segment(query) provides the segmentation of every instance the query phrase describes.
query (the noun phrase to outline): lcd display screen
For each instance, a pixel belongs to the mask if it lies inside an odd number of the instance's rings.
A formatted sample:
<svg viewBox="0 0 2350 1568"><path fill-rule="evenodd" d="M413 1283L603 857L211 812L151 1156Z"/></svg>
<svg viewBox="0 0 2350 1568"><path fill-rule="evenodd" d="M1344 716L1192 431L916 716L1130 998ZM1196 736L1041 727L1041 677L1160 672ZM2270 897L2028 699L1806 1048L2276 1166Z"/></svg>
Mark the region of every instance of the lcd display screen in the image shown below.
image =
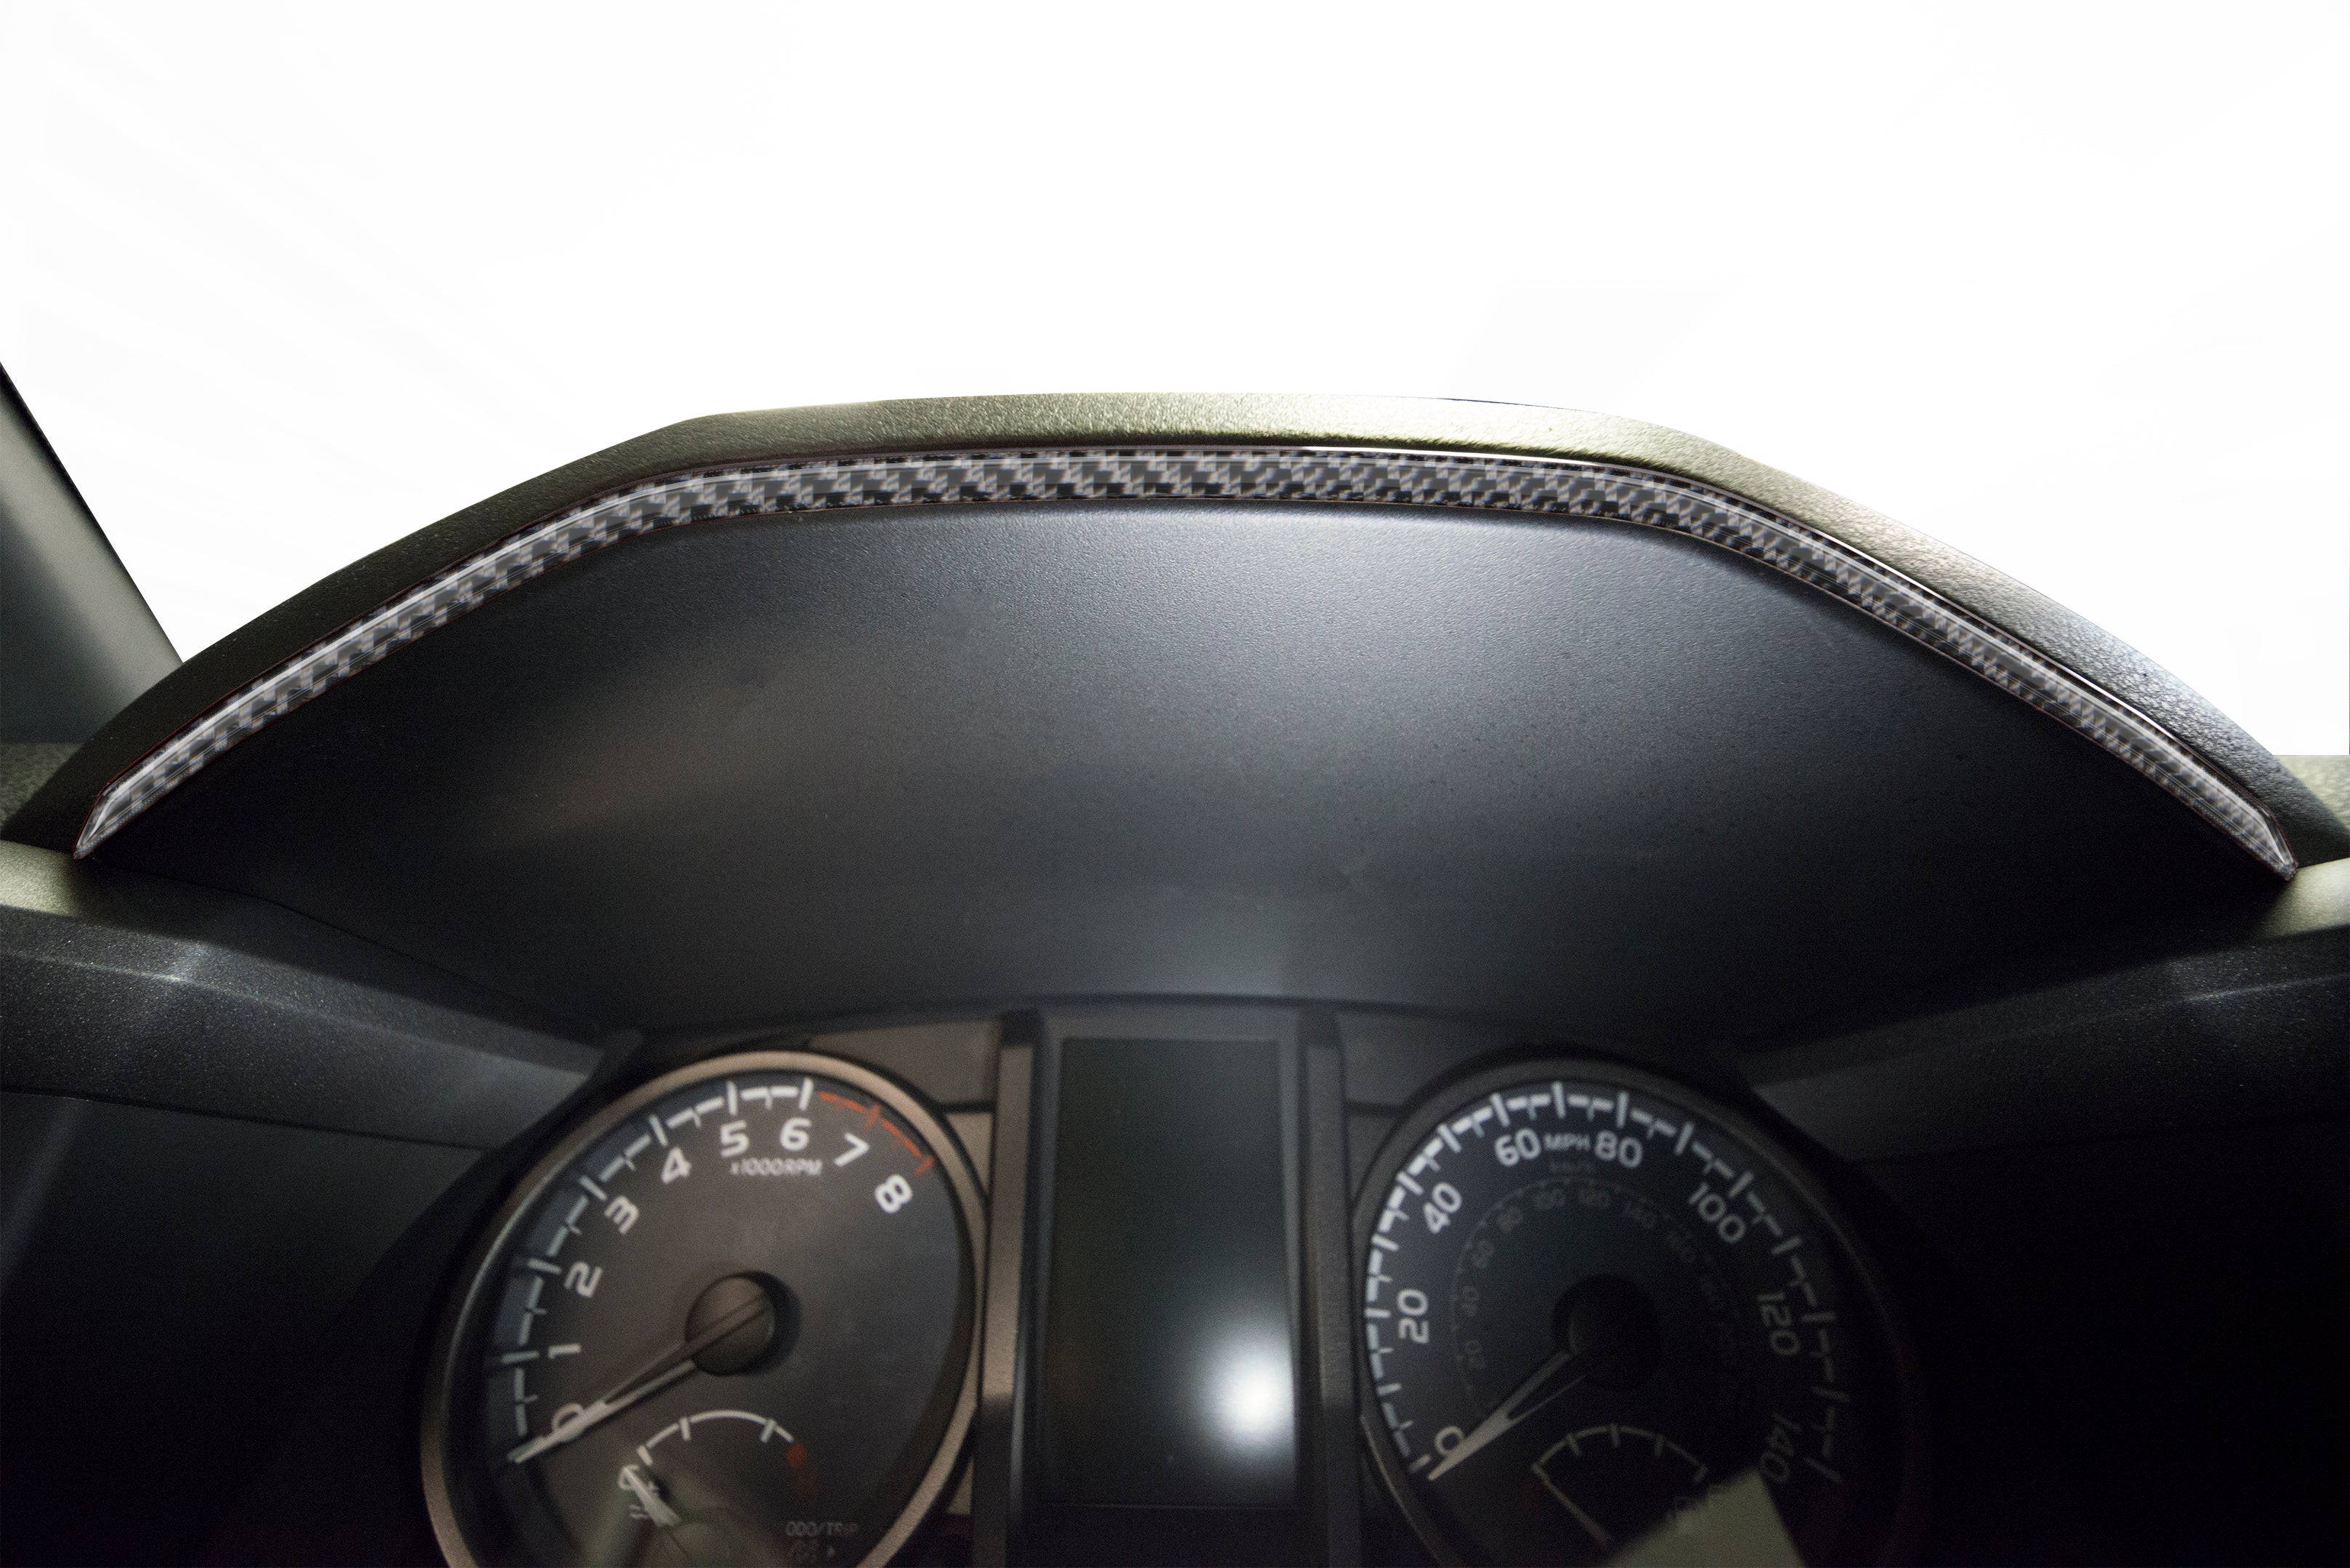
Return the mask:
<svg viewBox="0 0 2350 1568"><path fill-rule="evenodd" d="M1064 1504L1285 1508L1296 1500L1295 1375L1286 1232L1279 1058L1270 1042L1066 1041L1058 1084L1037 1460L1042 1498Z"/></svg>

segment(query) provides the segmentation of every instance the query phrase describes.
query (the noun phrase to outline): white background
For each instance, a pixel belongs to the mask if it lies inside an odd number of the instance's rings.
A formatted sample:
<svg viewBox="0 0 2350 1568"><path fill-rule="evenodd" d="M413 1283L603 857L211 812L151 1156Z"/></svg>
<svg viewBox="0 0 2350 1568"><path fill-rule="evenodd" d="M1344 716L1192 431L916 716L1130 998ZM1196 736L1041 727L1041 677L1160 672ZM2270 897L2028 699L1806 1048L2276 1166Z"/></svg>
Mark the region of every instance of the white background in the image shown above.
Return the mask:
<svg viewBox="0 0 2350 1568"><path fill-rule="evenodd" d="M1077 390L1340 391L1480 398L1603 410L1690 430L1891 514L2031 582L2149 652L2282 753L2350 750L2350 513L2342 479L2350 412L2350 6L1669 6L802 7L16 6L0 26L0 355L183 654L365 551L550 466L677 419L734 409L920 395Z"/></svg>

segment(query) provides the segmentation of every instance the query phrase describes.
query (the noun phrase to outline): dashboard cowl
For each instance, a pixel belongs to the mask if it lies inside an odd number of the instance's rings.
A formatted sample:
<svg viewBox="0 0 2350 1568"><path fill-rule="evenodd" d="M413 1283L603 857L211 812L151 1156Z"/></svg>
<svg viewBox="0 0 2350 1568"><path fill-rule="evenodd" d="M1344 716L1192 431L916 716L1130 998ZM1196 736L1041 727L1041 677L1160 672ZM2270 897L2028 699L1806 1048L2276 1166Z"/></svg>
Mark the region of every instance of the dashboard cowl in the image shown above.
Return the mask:
<svg viewBox="0 0 2350 1568"><path fill-rule="evenodd" d="M197 714L447 567L582 498L672 473L768 462L942 449L971 452L1196 442L1402 449L1577 459L1691 478L1778 514L1940 596L1960 618L2004 631L2159 728L2219 771L2222 795L2240 793L2292 846L2278 868L2350 854L2350 833L2289 771L2198 695L2118 639L1981 564L1840 498L1692 437L1636 421L1564 410L1392 399L1209 395L1100 395L935 400L763 411L689 421L573 463L421 531L333 576L208 650L166 700L135 704L8 826L9 836L61 848L78 836L88 849L97 820L76 830L60 820L139 762L186 730Z"/></svg>
<svg viewBox="0 0 2350 1568"><path fill-rule="evenodd" d="M108 862L267 898L530 1003L610 1026L659 1027L1028 993L1319 994L1406 1006L1498 1006L1603 1039L1772 1033L1868 1012L1935 975L2261 885L2262 873L2180 805L2064 727L1835 599L1724 550L1624 524L1327 503L1043 500L716 521L627 540L497 596L234 744L99 850ZM95 789L218 697L445 564L636 475L755 458L1053 440L1289 439L1627 460L1731 486L2056 648L2262 792L2303 858L2339 853L2340 826L2259 748L2117 644L1883 519L1671 431L1586 416L1369 400L976 400L724 417L671 428L507 493L338 574L190 663L88 744L9 826L18 837L70 844ZM627 935L645 909L664 912L660 941Z"/></svg>

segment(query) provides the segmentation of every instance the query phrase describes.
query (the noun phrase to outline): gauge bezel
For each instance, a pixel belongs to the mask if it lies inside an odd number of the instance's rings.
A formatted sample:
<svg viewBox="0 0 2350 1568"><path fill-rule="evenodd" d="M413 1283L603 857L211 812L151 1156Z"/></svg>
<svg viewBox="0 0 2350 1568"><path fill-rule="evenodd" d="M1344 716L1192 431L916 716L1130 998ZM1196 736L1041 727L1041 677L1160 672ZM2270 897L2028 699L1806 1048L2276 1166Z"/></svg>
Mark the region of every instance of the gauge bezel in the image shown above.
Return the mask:
<svg viewBox="0 0 2350 1568"><path fill-rule="evenodd" d="M977 1407L986 1228L986 1205L967 1153L947 1122L905 1085L854 1061L804 1052L765 1050L706 1058L649 1080L577 1122L517 1182L464 1259L463 1293L443 1310L427 1365L421 1423L421 1459L427 1508L442 1552L455 1568L482 1568L466 1536L449 1467L448 1423L454 1407L458 1354L489 1282L489 1272L538 1199L581 1151L638 1109L689 1084L733 1072L785 1071L829 1076L854 1085L887 1103L931 1148L957 1201L971 1289L965 1362L959 1391L937 1451L901 1513L859 1562L859 1568L887 1563L928 1518L960 1467Z"/></svg>
<svg viewBox="0 0 2350 1568"><path fill-rule="evenodd" d="M1768 1129L1711 1094L1674 1079L1600 1055L1526 1055L1449 1076L1414 1101L1379 1147L1357 1193L1350 1224L1349 1324L1358 1392L1375 1386L1357 1296L1383 1198L1401 1168L1440 1122L1485 1095L1533 1079L1577 1077L1608 1082L1687 1107L1744 1141L1773 1175L1810 1206L1850 1272L1850 1285L1869 1308L1879 1349L1890 1374L1902 1452L1902 1470L1880 1563L1908 1561L1922 1533L1927 1493L1928 1435L1920 1375L1908 1333L1884 1277L1835 1199ZM1357 1392L1357 1433L1388 1496L1419 1542L1439 1563L1464 1568L1474 1561L1462 1555L1440 1521L1419 1500L1371 1401Z"/></svg>

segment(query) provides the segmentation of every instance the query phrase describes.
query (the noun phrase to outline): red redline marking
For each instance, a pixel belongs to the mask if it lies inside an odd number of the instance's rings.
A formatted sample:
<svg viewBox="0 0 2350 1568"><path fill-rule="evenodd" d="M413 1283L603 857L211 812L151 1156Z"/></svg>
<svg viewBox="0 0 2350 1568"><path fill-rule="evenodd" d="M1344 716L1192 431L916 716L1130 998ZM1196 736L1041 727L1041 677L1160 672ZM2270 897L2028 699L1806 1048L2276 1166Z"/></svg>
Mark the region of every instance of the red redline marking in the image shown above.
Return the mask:
<svg viewBox="0 0 2350 1568"><path fill-rule="evenodd" d="M863 1111L865 1115L864 1127L869 1128L878 1122L910 1154L920 1158L920 1163L913 1174L920 1175L936 1162L914 1139L893 1123L881 1118L881 1103L878 1099L869 1106L826 1090L818 1090L816 1097L852 1111Z"/></svg>

